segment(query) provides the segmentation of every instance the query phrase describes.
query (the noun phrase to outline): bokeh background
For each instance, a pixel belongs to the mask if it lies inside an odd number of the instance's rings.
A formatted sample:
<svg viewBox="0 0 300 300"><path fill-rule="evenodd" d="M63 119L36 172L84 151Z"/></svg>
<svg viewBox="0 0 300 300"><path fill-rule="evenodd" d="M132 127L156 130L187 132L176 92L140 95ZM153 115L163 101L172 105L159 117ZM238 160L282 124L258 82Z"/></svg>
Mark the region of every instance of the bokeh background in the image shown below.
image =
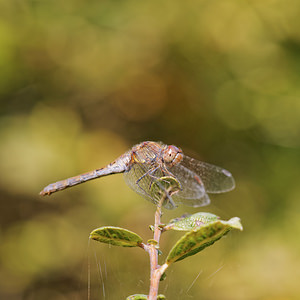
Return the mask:
<svg viewBox="0 0 300 300"><path fill-rule="evenodd" d="M217 214L224 220L239 215L244 226L244 232L234 232L201 253L172 265L160 289L169 299L253 299L276 300L299 299L300 257L300 183L300 2L291 0L153 1L64 0L59 1L23 0L0 0L0 282L0 299L19 299L124 299L132 293L148 293L149 277L148 256L140 249L110 247L88 240L90 231L104 225L122 226L138 233L146 240L152 236L147 226L153 223L155 207L130 190L124 182L122 175L110 176L69 189L46 198L39 197L38 193L47 184L97 168L112 161L136 143L146 140L161 141L179 146L190 156L224 167L234 174L237 186L233 192L212 197L212 204L202 209L183 207L164 213L164 222L186 212L207 211ZM165 255L182 233L168 232L162 236L161 249Z"/></svg>

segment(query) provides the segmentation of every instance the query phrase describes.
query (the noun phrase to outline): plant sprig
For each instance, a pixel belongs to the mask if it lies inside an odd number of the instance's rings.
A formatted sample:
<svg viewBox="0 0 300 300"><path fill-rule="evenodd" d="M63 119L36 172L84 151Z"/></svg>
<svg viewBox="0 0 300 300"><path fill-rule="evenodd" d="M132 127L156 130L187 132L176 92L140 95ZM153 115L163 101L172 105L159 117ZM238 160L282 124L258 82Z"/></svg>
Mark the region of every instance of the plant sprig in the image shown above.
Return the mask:
<svg viewBox="0 0 300 300"><path fill-rule="evenodd" d="M239 217L234 217L227 221L220 220L218 216L209 213L199 212L192 215L183 216L179 218L171 220L168 224L161 224L162 206L168 201L172 201L171 196L180 189L180 184L174 177L162 177L154 183L151 189L151 194L156 200L157 206L156 206L154 226L150 226L153 232L153 238L144 243L140 236L133 232L123 228L108 226L103 227L93 230L90 234L90 238L97 241L117 246L128 247L140 247L148 253L150 258L150 287L148 295L138 294L128 296L126 300L141 300L145 299L150 300L160 300L165 299L165 295L158 295L159 283L164 276L167 269L172 263L179 261L196 254L215 243L233 229L243 230ZM162 265L158 265L159 246L161 234L170 230L187 231L173 246Z"/></svg>

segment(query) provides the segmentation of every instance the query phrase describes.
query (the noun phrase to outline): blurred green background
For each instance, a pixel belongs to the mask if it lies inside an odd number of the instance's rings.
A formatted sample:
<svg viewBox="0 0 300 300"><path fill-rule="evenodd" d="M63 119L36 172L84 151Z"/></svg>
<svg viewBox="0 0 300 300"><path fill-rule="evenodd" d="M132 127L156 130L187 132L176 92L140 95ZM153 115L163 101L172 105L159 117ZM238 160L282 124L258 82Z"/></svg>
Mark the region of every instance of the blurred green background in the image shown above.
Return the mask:
<svg viewBox="0 0 300 300"><path fill-rule="evenodd" d="M110 162L135 144L145 140L161 141L181 147L185 153L198 159L224 167L234 174L237 186L233 192L212 197L212 204L202 210L182 206L173 211L165 211L163 218L165 222L186 212L208 211L227 219L239 215L244 226L244 232L234 232L198 255L177 263L170 268L160 290L169 299L255 299L274 300L299 299L300 257L300 183L300 2L291 0L161 1L84 1L0 0L0 291L0 299L88 299L88 292L91 299L125 299L129 294L149 292L149 258L142 250L111 247L88 240L90 231L104 225L122 226L138 233L146 240L152 236L147 226L153 223L155 207L130 190L124 182L122 175L110 176L75 187L46 198L39 197L38 193L46 184L98 168ZM163 234L161 248L165 255L182 233L170 232Z"/></svg>

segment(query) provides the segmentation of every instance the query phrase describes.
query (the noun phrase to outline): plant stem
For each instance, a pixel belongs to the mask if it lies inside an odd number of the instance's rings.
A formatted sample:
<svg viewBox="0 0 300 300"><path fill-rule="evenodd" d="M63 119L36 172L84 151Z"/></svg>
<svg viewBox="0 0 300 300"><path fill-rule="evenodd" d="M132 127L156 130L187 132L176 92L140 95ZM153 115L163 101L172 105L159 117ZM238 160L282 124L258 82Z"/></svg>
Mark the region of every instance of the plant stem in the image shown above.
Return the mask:
<svg viewBox="0 0 300 300"><path fill-rule="evenodd" d="M159 266L158 263L158 255L159 243L161 234L161 230L159 226L161 223L161 210L162 204L165 199L163 196L161 200L158 204L157 207L155 214L154 233L154 243L148 243L147 245L147 249L146 249L149 254L150 258L150 289L148 297L148 300L157 300L159 283L161 277L163 273L164 273L168 266L167 264L162 265L164 266Z"/></svg>

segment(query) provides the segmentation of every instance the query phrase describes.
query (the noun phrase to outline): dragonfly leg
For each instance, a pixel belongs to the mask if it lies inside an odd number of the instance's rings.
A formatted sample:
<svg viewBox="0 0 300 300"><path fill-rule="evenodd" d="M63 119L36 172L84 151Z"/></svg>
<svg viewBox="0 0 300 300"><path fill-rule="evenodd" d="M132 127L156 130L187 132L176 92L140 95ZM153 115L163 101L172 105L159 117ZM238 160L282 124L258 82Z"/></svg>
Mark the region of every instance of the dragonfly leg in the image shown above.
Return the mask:
<svg viewBox="0 0 300 300"><path fill-rule="evenodd" d="M168 192L167 195L169 202L172 206L173 208L177 207L171 196L171 194L170 196Z"/></svg>
<svg viewBox="0 0 300 300"><path fill-rule="evenodd" d="M150 197L153 198L153 197L149 192L144 190L139 184L140 181L147 176L147 175L153 179L154 179L150 184L149 189L150 191L152 186L155 182L159 184L159 186L163 192L165 192L169 202L172 206L174 209L176 206L170 194L169 193L161 183L160 183L156 181L160 178L154 175L153 174L160 168L161 168L162 174L163 176L168 175L176 179L176 176L175 176L169 171L165 168L159 167L154 167L146 172L139 178L136 181L137 186ZM182 189L181 186L180 182L180 189Z"/></svg>
<svg viewBox="0 0 300 300"><path fill-rule="evenodd" d="M137 179L136 184L138 184L144 177L148 175L155 178L158 178L152 175L150 175L158 169L158 167L155 168L153 168L149 170L145 173L139 178Z"/></svg>
<svg viewBox="0 0 300 300"><path fill-rule="evenodd" d="M170 204L171 204L174 209L176 206L176 205L173 200L169 192L163 187L161 183L158 183L160 188L165 192ZM176 179L176 176L175 176L169 171L165 168L160 168L162 169L162 173L170 176L171 177ZM148 175L156 180L160 179L156 176L155 176L151 174L159 168L157 166L157 168L150 170L149 174ZM182 189L180 182L178 181L180 189L181 191ZM154 185L154 180L151 184L151 187L153 183ZM156 182L157 184L157 181Z"/></svg>
<svg viewBox="0 0 300 300"><path fill-rule="evenodd" d="M148 175L153 178L158 179L158 178L150 174L154 172L159 168L157 167L155 168L153 168L144 173L141 177L137 179L135 183L136 183L136 184L139 188L141 190L145 193L150 197L152 198L151 194L147 193L149 192L147 191L140 186L139 182ZM151 188L152 182L149 188L150 191Z"/></svg>
<svg viewBox="0 0 300 300"><path fill-rule="evenodd" d="M159 187L164 193L165 191L165 195L168 199L168 200L172 207L173 208L177 207L170 194L170 191L169 191L163 186L161 182L157 182L156 180L156 185L157 183ZM154 183L153 181L152 185ZM167 180L166 182L168 182Z"/></svg>

